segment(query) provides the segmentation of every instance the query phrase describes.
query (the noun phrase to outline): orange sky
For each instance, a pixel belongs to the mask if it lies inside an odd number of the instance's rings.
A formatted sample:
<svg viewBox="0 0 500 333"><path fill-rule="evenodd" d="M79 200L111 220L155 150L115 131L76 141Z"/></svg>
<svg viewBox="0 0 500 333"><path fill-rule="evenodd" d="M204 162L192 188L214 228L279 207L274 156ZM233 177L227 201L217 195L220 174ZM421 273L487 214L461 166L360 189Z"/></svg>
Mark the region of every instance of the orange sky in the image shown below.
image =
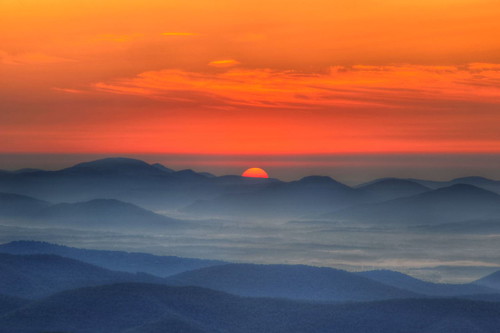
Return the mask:
<svg viewBox="0 0 500 333"><path fill-rule="evenodd" d="M435 152L460 153L500 153L500 148L500 19L500 3L496 0L369 0L255 1L85 0L2 0L0 4L0 152L115 153L261 154Z"/></svg>

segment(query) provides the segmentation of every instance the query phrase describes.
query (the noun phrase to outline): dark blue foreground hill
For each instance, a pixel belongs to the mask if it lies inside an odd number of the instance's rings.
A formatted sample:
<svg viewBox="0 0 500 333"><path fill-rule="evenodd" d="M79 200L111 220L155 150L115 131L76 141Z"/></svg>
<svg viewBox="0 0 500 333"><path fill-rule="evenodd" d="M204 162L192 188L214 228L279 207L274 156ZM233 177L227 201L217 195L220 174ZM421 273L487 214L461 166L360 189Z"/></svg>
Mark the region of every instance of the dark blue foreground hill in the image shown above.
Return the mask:
<svg viewBox="0 0 500 333"><path fill-rule="evenodd" d="M472 283L475 284L475 285L494 289L498 292L500 292L500 271L498 271L477 280Z"/></svg>
<svg viewBox="0 0 500 333"><path fill-rule="evenodd" d="M187 272L171 277L166 280L168 284L198 286L243 296L256 297L267 297L328 302L351 301L363 301L402 298L418 297L418 294L386 285L352 273L332 268L323 268L299 265L266 265L244 264L228 264L226 265L214 266Z"/></svg>
<svg viewBox="0 0 500 333"><path fill-rule="evenodd" d="M0 245L0 253L7 253L19 255L38 254L51 254L74 259L102 267L111 270L129 272L133 273L142 272L154 275L161 277L165 277L187 271L216 265L225 264L225 262L213 260L196 259L171 256L157 256L152 254L131 252L84 249L70 247L43 242L31 241L16 241Z"/></svg>
<svg viewBox="0 0 500 333"><path fill-rule="evenodd" d="M117 284L68 291L57 294L14 311L0 316L0 332L19 333L54 332L93 333L156 333L160 332L205 333L229 332L234 333L338 333L497 333L500 326L500 303L461 300L429 299L415 299L346 304L340 305L305 303L282 300L244 298L195 287L174 287L146 284Z"/></svg>
<svg viewBox="0 0 500 333"><path fill-rule="evenodd" d="M499 291L484 286L473 284L445 284L423 281L399 272L387 270L371 270L373 271L358 272L357 274L390 286L434 297L446 297L470 295L478 295L498 293Z"/></svg>
<svg viewBox="0 0 500 333"><path fill-rule="evenodd" d="M121 282L151 282L162 283L161 279L145 274L133 274L129 273L112 271L72 259L51 255L13 255L4 253L0 255L0 295L6 295L15 297L30 298L38 298L46 296L59 291L81 287L107 284Z"/></svg>
<svg viewBox="0 0 500 333"><path fill-rule="evenodd" d="M12 311L22 307L30 303L31 302L30 300L17 297L10 296L4 295L0 295L0 316L4 314Z"/></svg>

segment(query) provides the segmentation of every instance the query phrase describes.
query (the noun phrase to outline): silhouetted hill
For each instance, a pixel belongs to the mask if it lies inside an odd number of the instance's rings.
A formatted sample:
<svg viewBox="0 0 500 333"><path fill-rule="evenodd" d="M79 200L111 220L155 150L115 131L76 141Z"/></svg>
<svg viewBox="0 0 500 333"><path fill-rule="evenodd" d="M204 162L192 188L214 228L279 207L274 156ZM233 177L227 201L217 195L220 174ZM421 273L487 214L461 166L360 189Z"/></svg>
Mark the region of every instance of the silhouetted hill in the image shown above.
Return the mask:
<svg viewBox="0 0 500 333"><path fill-rule="evenodd" d="M9 193L0 193L0 218L7 224L15 224L43 226L61 226L72 228L113 229L120 228L124 230L143 230L162 229L176 227L186 227L190 223L160 215L132 204L113 199L96 199L85 202L52 204L32 197Z"/></svg>
<svg viewBox="0 0 500 333"><path fill-rule="evenodd" d="M11 172L18 174L27 173L36 172L40 172L45 170L33 168L22 168L24 169L19 169Z"/></svg>
<svg viewBox="0 0 500 333"><path fill-rule="evenodd" d="M0 170L0 174L5 174L3 175L12 174L19 174L35 172L42 172L45 170L33 168L23 168L21 169L11 171L7 170Z"/></svg>
<svg viewBox="0 0 500 333"><path fill-rule="evenodd" d="M43 209L37 212L36 219L45 221L46 223L62 225L66 227L70 227L100 229L121 228L125 230L130 229L146 230L151 229L162 229L172 227L178 227L188 224L181 221L157 214L132 204L112 199L95 199L87 202L71 203L63 203L50 206Z"/></svg>
<svg viewBox="0 0 500 333"><path fill-rule="evenodd" d="M387 270L374 270L372 271L368 271L356 273L361 276L369 278L387 285L421 294L435 297L444 296L457 296L482 294L495 293L495 290L472 284L441 284L428 282L417 279L399 272Z"/></svg>
<svg viewBox="0 0 500 333"><path fill-rule="evenodd" d="M0 193L0 218L2 217L6 218L7 217L23 217L27 215L33 214L50 205L48 202L41 200L36 199L31 197L22 195L10 193Z"/></svg>
<svg viewBox="0 0 500 333"><path fill-rule="evenodd" d="M276 179L270 178L264 178L244 177L236 175L225 175L212 179L212 182L218 185L228 186L232 188L244 187L248 186L252 187L254 185L264 185L261 187L266 187L266 185L273 183L282 183L281 181ZM257 186L253 188L258 188Z"/></svg>
<svg viewBox="0 0 500 333"><path fill-rule="evenodd" d="M0 316L4 314L22 307L30 303L30 301L22 298L4 295L0 295Z"/></svg>
<svg viewBox="0 0 500 333"><path fill-rule="evenodd" d="M446 187L457 184L462 184L471 185L494 192L498 194L500 193L500 181L490 179L483 177L474 176L465 177L457 178L447 181L433 181L418 179L408 179L410 180L431 188L436 189Z"/></svg>
<svg viewBox="0 0 500 333"><path fill-rule="evenodd" d="M500 303L439 299L399 300L338 305L305 303L281 300L244 298L195 287L173 287L145 284L116 284L68 291L57 294L0 317L0 330L11 333L31 333L43 331L84 333L150 333L154 332L211 333L217 332L248 333L264 332L269 333L324 333L331 332L354 333L496 333L500 324Z"/></svg>
<svg viewBox="0 0 500 333"><path fill-rule="evenodd" d="M497 271L473 282L473 284L485 287L492 288L500 292L500 271Z"/></svg>
<svg viewBox="0 0 500 333"><path fill-rule="evenodd" d="M171 173L176 172L172 169L168 168L165 166L159 163L153 163L155 164L151 164L151 166L160 170L167 173Z"/></svg>
<svg viewBox="0 0 500 333"><path fill-rule="evenodd" d="M242 296L284 298L301 300L326 301L334 302L341 301L359 301L414 297L418 296L417 294L385 285L349 272L330 268L322 268L298 265L265 265L243 264L227 264L229 265L214 266L187 272L168 278L167 283L178 285L193 285L222 291Z"/></svg>
<svg viewBox="0 0 500 333"><path fill-rule="evenodd" d="M373 182L369 184L358 187L359 190L362 190L370 194L375 200L380 201L384 201L404 197L415 195L426 192L431 189L420 184L408 180L392 178L388 178Z"/></svg>
<svg viewBox="0 0 500 333"><path fill-rule="evenodd" d="M363 194L328 177L310 176L297 181L272 183L256 191L245 193L230 193L211 200L199 201L187 207L185 211L191 213L204 215L249 216L286 217L311 214L330 210L334 208L343 208L361 202L365 199Z"/></svg>
<svg viewBox="0 0 500 333"><path fill-rule="evenodd" d="M81 249L42 242L30 241L17 241L0 245L0 252L18 255L41 254L51 254L74 259L102 267L111 270L129 272L133 273L142 272L164 277L187 271L215 265L225 264L225 262L213 260L207 260L175 257L173 256L158 256L145 253L134 253L119 251L112 251Z"/></svg>
<svg viewBox="0 0 500 333"><path fill-rule="evenodd" d="M55 292L70 289L87 286L106 284L120 282L161 282L161 279L144 274L134 274L118 272L114 272L109 270L72 259L51 255L14 255L2 253L0 256L0 294L19 297L30 298L37 298L49 295Z"/></svg>
<svg viewBox="0 0 500 333"><path fill-rule="evenodd" d="M500 218L500 195L471 185L458 184L409 197L392 200L384 202L359 206L323 215L323 217L338 220L367 223L400 224L435 224L464 221L475 219L487 219Z"/></svg>
<svg viewBox="0 0 500 333"><path fill-rule="evenodd" d="M233 190L231 187L219 182L217 177L189 170L174 171L158 163L151 165L143 161L127 158L107 158L83 163L57 171L36 171L25 173L0 172L0 192L11 192L41 198L53 202L74 202L87 201L100 198L110 198L132 203L148 209L159 210L181 208L198 200L213 198Z"/></svg>
<svg viewBox="0 0 500 333"><path fill-rule="evenodd" d="M463 182L500 192L500 182L479 177L467 177L445 182L435 182L422 180L384 179L369 183L356 190L340 183L329 177L313 176L290 182L283 182L273 179L253 179L236 176L216 177L207 173L188 170L175 171L160 164L149 164L141 160L126 158L107 158L83 163L65 169L54 171L32 170L20 172L0 172L0 192L15 193L43 199L52 202L79 202L102 198L114 199L131 203L150 210L158 210L181 209L187 207L185 211L197 214L236 216L243 214L256 217L292 217L296 218L300 215L316 215L365 203L382 201L415 194L425 190L425 187L438 188Z"/></svg>
<svg viewBox="0 0 500 333"><path fill-rule="evenodd" d="M208 172L199 172L198 174L202 175L208 178L215 178L218 177L213 174Z"/></svg>
<svg viewBox="0 0 500 333"><path fill-rule="evenodd" d="M169 172L166 172L160 168L150 165L143 161L129 158L105 158L103 159L81 163L76 165L59 171L59 172L64 174L79 175L118 176L127 176L148 175L152 176L163 175Z"/></svg>

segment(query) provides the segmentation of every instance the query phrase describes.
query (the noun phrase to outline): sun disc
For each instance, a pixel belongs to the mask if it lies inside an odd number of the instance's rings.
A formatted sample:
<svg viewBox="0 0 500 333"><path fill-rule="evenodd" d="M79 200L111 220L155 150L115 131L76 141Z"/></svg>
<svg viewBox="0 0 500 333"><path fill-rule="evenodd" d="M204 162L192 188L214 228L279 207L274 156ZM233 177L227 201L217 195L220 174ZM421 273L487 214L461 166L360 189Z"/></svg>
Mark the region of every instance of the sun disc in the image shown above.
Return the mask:
<svg viewBox="0 0 500 333"><path fill-rule="evenodd" d="M264 169L253 167L255 168L250 168L243 172L242 176L244 177L263 178L269 178L269 177L266 171L262 170Z"/></svg>

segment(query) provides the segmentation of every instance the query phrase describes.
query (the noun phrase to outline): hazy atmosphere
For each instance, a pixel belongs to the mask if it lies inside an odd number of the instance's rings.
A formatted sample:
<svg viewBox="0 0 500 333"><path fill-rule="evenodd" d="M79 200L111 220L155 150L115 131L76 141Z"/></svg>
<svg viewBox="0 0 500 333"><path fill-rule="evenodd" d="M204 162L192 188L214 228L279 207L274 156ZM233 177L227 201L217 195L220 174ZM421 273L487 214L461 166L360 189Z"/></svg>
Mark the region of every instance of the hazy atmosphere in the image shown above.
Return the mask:
<svg viewBox="0 0 500 333"><path fill-rule="evenodd" d="M313 0L309 1L157 0L1 0L0 14L0 331L12 333L64 332L85 333L333 333L496 333L500 331L500 52L500 3L495 0Z"/></svg>

